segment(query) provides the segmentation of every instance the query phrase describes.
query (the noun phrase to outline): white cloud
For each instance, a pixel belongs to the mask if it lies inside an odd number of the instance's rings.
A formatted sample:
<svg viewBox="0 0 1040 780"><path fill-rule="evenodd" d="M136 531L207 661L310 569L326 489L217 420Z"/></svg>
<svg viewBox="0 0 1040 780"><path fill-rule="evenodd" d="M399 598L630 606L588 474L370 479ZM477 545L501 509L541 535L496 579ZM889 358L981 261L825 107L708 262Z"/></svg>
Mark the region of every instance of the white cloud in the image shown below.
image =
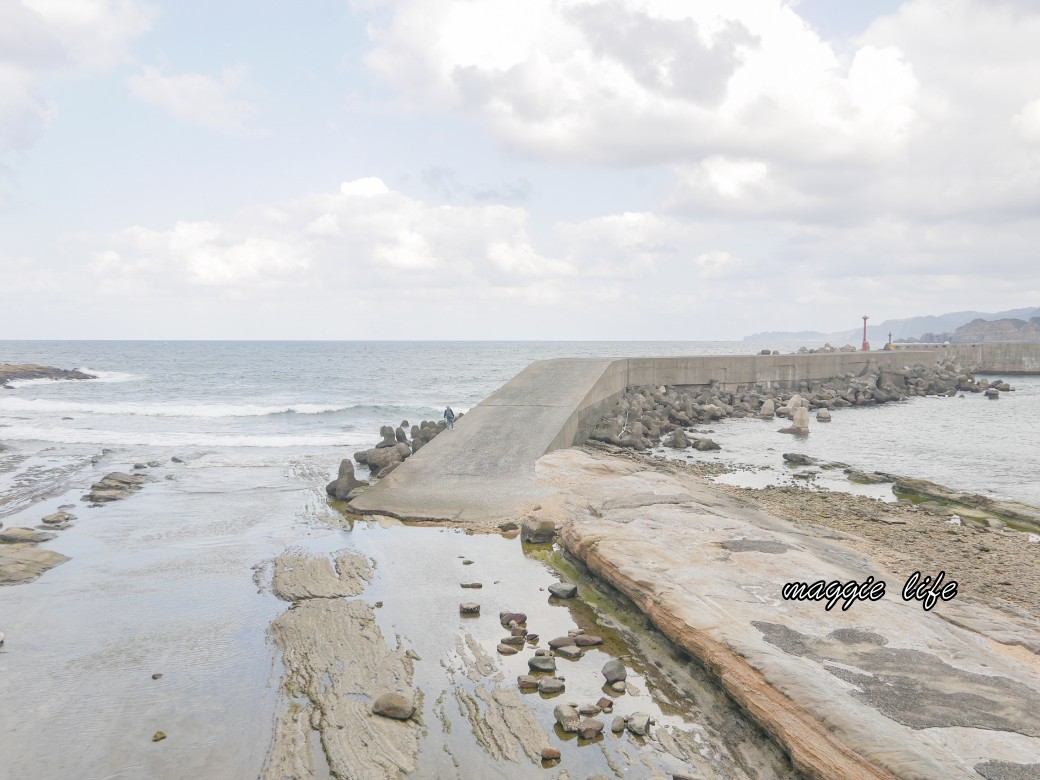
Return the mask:
<svg viewBox="0 0 1040 780"><path fill-rule="evenodd" d="M0 3L0 161L11 151L30 148L41 135L55 109L40 93L39 83L42 76L51 73L66 74L109 70L127 57L127 43L148 28L151 14L142 4L133 0L22 0Z"/></svg>
<svg viewBox="0 0 1040 780"><path fill-rule="evenodd" d="M128 79L128 83L134 96L143 101L158 106L177 119L221 132L234 135L241 134L249 129L249 121L254 112L249 103L235 96L244 85L247 77L246 69L240 65L224 70L218 78L202 74L183 74L167 76L150 67Z"/></svg>

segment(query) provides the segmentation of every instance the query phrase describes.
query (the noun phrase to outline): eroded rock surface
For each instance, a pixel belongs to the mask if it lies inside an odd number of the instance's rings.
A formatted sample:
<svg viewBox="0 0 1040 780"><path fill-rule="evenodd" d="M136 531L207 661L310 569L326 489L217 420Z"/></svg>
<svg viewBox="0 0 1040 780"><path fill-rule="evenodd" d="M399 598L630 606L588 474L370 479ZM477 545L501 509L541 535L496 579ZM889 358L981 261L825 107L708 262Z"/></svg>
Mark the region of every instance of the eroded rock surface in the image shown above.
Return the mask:
<svg viewBox="0 0 1040 780"><path fill-rule="evenodd" d="M336 596L360 594L364 580L370 573L367 560L360 556L338 555L335 570L327 558L292 553L275 561L276 590L283 598L290 594L296 603L272 623L271 632L283 654L285 694L295 702L307 702L296 711L291 708L277 720L275 740L263 777L268 780L296 777L308 767L310 744L303 736L305 722L319 729L322 745L334 776L351 780L396 780L415 770L419 745L419 726L413 721L373 715L372 702L385 694L398 694L409 702L418 700L412 685L412 661L401 646L389 647L375 619L373 606L359 600L347 600Z"/></svg>
<svg viewBox="0 0 1040 780"><path fill-rule="evenodd" d="M568 499L556 502L560 542L599 576L630 597L670 639L711 669L738 703L784 746L798 769L813 778L977 778L975 764L997 776L1004 766L1030 766L1040 752L1040 661L1026 649L1040 638L1040 628L1019 623L1002 633L1003 615L958 597L927 612L900 597L901 584L911 572L888 573L822 528L786 522L717 492L688 474L658 472L623 459L574 449L552 452L539 461L539 477L561 489ZM868 574L887 582L887 595L879 601L858 601L848 610L826 610L821 602L783 600L782 587L790 581L863 581ZM645 501L634 511L628 496L668 496L670 501Z"/></svg>
<svg viewBox="0 0 1040 780"><path fill-rule="evenodd" d="M48 570L70 559L66 556L51 550L41 549L32 544L0 544L0 585L20 584L32 581Z"/></svg>

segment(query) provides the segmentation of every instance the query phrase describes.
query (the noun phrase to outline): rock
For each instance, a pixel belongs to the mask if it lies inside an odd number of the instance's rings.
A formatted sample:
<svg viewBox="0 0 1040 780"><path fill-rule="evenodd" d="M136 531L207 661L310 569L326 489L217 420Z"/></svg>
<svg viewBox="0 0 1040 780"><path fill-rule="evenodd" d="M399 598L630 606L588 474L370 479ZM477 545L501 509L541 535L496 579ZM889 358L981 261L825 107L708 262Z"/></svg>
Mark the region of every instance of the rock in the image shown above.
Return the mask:
<svg viewBox="0 0 1040 780"><path fill-rule="evenodd" d="M151 675L151 679L153 680L157 680L162 678L164 674L160 673L155 673Z"/></svg>
<svg viewBox="0 0 1040 780"><path fill-rule="evenodd" d="M416 709L414 703L399 693L388 693L380 696L373 702L372 711L374 715L400 720L406 720L412 717Z"/></svg>
<svg viewBox="0 0 1040 780"><path fill-rule="evenodd" d="M146 464L144 463L136 463L132 466L134 470L143 470L147 468Z"/></svg>
<svg viewBox="0 0 1040 780"><path fill-rule="evenodd" d="M552 673L556 671L555 659L550 656L538 656L537 655L528 659L528 665L530 670L536 672L543 672Z"/></svg>
<svg viewBox="0 0 1040 780"><path fill-rule="evenodd" d="M180 456L175 456L171 457L171 462L175 463L182 464L186 462L184 458Z"/></svg>
<svg viewBox="0 0 1040 780"><path fill-rule="evenodd" d="M572 646L576 644L575 636L565 636L563 637L559 637L549 640L548 644L550 648L555 649L567 646Z"/></svg>
<svg viewBox="0 0 1040 780"><path fill-rule="evenodd" d="M104 503L121 499L140 489L143 484L150 479L144 475L131 475L121 472L112 472L99 481L91 486L91 490L87 495L83 496L83 500L96 504Z"/></svg>
<svg viewBox="0 0 1040 780"><path fill-rule="evenodd" d="M44 516L41 520L42 523L48 525L66 525L76 519L75 516L67 512L61 511Z"/></svg>
<svg viewBox="0 0 1040 780"><path fill-rule="evenodd" d="M832 422L832 416L830 411L826 409L820 409L817 413L816 418L818 422Z"/></svg>
<svg viewBox="0 0 1040 780"><path fill-rule="evenodd" d="M697 451L707 451L720 450L721 446L709 438L698 438L693 445Z"/></svg>
<svg viewBox="0 0 1040 780"><path fill-rule="evenodd" d="M561 756L561 753L559 749L551 747L546 747L541 750L541 761L552 761L559 760Z"/></svg>
<svg viewBox="0 0 1040 780"><path fill-rule="evenodd" d="M798 466L799 465L814 465L818 462L815 458L799 453L784 453L782 456L783 460L789 464Z"/></svg>
<svg viewBox="0 0 1040 780"><path fill-rule="evenodd" d="M527 634L525 638L527 642L533 644L537 644L539 640L539 634L530 633L532 634Z"/></svg>
<svg viewBox="0 0 1040 780"><path fill-rule="evenodd" d="M564 732L573 733L577 732L580 721L580 716L576 708L571 705L557 705L554 709L553 713L556 721Z"/></svg>
<svg viewBox="0 0 1040 780"><path fill-rule="evenodd" d="M527 631L525 628L518 627L510 629L511 636L514 638L519 637L522 639L527 636Z"/></svg>
<svg viewBox="0 0 1040 780"><path fill-rule="evenodd" d="M470 602L461 603L459 607L460 614L465 615L480 615L480 606L478 603Z"/></svg>
<svg viewBox="0 0 1040 780"><path fill-rule="evenodd" d="M357 480L355 477L353 463L348 459L343 459L340 465L337 478L331 482L326 487L326 491L328 495L338 500L345 500L351 491L358 487L367 486L369 482Z"/></svg>
<svg viewBox="0 0 1040 780"><path fill-rule="evenodd" d="M381 449L395 447L398 442L393 426L381 426L380 430L380 434L382 437L382 441L376 445L376 449Z"/></svg>
<svg viewBox="0 0 1040 780"><path fill-rule="evenodd" d="M152 741L157 742L167 739L167 735L161 731L157 731L153 734Z"/></svg>
<svg viewBox="0 0 1040 780"><path fill-rule="evenodd" d="M465 589L482 589L482 583L478 582L469 582L467 583L461 583L461 587Z"/></svg>
<svg viewBox="0 0 1040 780"><path fill-rule="evenodd" d="M601 708L597 705L586 704L581 706L578 709L580 715L587 717L591 717L601 713Z"/></svg>
<svg viewBox="0 0 1040 780"><path fill-rule="evenodd" d="M518 649L510 644L501 643L497 645L497 652L502 655L514 655L518 653Z"/></svg>
<svg viewBox="0 0 1040 780"><path fill-rule="evenodd" d="M52 550L40 549L31 544L21 544L0 544L0 585L20 584L32 581L48 570L70 559Z"/></svg>
<svg viewBox="0 0 1040 780"><path fill-rule="evenodd" d="M529 691L538 690L540 686L540 680L534 676L528 675L519 675L517 679L519 689L522 691Z"/></svg>
<svg viewBox="0 0 1040 780"><path fill-rule="evenodd" d="M5 636L3 632L0 632L0 646L2 646L3 645L5 640Z"/></svg>
<svg viewBox="0 0 1040 780"><path fill-rule="evenodd" d="M650 717L647 713L637 712L628 717L627 727L630 732L638 736L644 736L648 733Z"/></svg>
<svg viewBox="0 0 1040 780"><path fill-rule="evenodd" d="M407 443L407 437L403 425L395 430L395 438L397 442Z"/></svg>
<svg viewBox="0 0 1040 780"><path fill-rule="evenodd" d="M507 626L512 622L516 622L518 626L527 623L527 617L525 613L519 612L500 612L500 621L502 625Z"/></svg>
<svg viewBox="0 0 1040 780"><path fill-rule="evenodd" d="M569 660L576 660L582 657L583 653L580 649L573 645L571 646L566 646L558 648L555 652L558 657L562 657Z"/></svg>
<svg viewBox="0 0 1040 780"><path fill-rule="evenodd" d="M511 635L500 640L501 645L502 644L517 646L523 646L525 643L525 637L522 635Z"/></svg>
<svg viewBox="0 0 1040 780"><path fill-rule="evenodd" d="M609 698L604 696L597 701L597 705L601 711L609 711L613 709L614 704L613 700Z"/></svg>
<svg viewBox="0 0 1040 780"><path fill-rule="evenodd" d="M565 689L565 683L564 681L554 677L540 680L538 684L538 689L540 693L548 695L557 694L563 692Z"/></svg>
<svg viewBox="0 0 1040 780"><path fill-rule="evenodd" d="M1000 394L996 388L992 387L985 390L984 393L987 399L998 399Z"/></svg>
<svg viewBox="0 0 1040 780"><path fill-rule="evenodd" d="M624 681L619 681L610 685L612 690L617 693L625 693L627 688Z"/></svg>
<svg viewBox="0 0 1040 780"><path fill-rule="evenodd" d="M530 544L539 544L552 543L555 537L556 531L555 524L551 519L545 518L538 518L534 516L529 516L525 518L521 527L521 537L522 541Z"/></svg>
<svg viewBox="0 0 1040 780"><path fill-rule="evenodd" d="M469 559L464 559L462 562L463 565L471 565L475 562Z"/></svg>
<svg viewBox="0 0 1040 780"><path fill-rule="evenodd" d="M793 408L792 425L786 428L780 429L780 432L800 435L809 434L809 418L808 409L801 406Z"/></svg>
<svg viewBox="0 0 1040 780"><path fill-rule="evenodd" d="M985 521L987 527L991 529L1002 529L1005 527L1005 523L997 518L987 518Z"/></svg>
<svg viewBox="0 0 1040 780"><path fill-rule="evenodd" d="M569 583L558 582L549 586L548 589L552 596L561 599L566 599L573 598L577 593L577 586Z"/></svg>
<svg viewBox="0 0 1040 780"><path fill-rule="evenodd" d="M580 634L574 637L575 643L579 647L586 647L602 645L604 640L600 637L591 635Z"/></svg>
<svg viewBox="0 0 1040 780"><path fill-rule="evenodd" d="M606 663L602 669L602 672L608 684L613 684L626 680L627 676L627 670L624 665L619 660L613 659Z"/></svg>
<svg viewBox="0 0 1040 780"><path fill-rule="evenodd" d="M56 538L58 534L21 527L17 527L4 530L0 530L0 542L8 544L24 543L29 544L35 544Z"/></svg>
<svg viewBox="0 0 1040 780"><path fill-rule="evenodd" d="M676 429L667 437L663 443L663 446L676 449L684 449L690 447L690 442L684 431L681 429Z"/></svg>
<svg viewBox="0 0 1040 780"><path fill-rule="evenodd" d="M510 521L498 525L498 529L503 532L507 533L515 531L519 529L519 525L514 522Z"/></svg>
<svg viewBox="0 0 1040 780"><path fill-rule="evenodd" d="M402 456L395 443L395 446L381 449L370 449L364 453L365 458L363 462L369 467L370 472L374 474L392 464L402 460Z"/></svg>
<svg viewBox="0 0 1040 780"><path fill-rule="evenodd" d="M588 719L580 722L578 726L578 732L580 737L584 739L593 739L599 735L604 729L604 724L600 721L596 719Z"/></svg>
<svg viewBox="0 0 1040 780"><path fill-rule="evenodd" d="M775 405L773 399L765 399L757 416L762 419L773 419L775 416Z"/></svg>
<svg viewBox="0 0 1040 780"><path fill-rule="evenodd" d="M625 718L620 716L616 716L613 720L611 726L611 731L614 733L621 733L625 730L626 726L626 722Z"/></svg>

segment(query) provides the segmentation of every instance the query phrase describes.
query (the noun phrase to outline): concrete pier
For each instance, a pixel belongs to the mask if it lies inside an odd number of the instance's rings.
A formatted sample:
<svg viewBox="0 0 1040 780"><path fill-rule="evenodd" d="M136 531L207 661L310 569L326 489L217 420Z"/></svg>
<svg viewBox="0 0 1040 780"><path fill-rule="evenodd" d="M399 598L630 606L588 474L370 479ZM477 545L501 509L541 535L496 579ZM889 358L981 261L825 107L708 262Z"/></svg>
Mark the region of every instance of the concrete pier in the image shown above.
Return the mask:
<svg viewBox="0 0 1040 780"><path fill-rule="evenodd" d="M802 381L826 380L849 373L860 375L872 363L882 367L936 362L947 355L940 349L810 354L597 359L560 359L535 362L463 417L452 431L441 434L374 487L352 502L355 511L419 520L511 520L546 492L535 480L535 461L548 452L583 442L604 410L612 406L628 386L649 385L705 386L713 383L728 389L747 383L763 382L786 387ZM998 370L997 362L976 349L976 357ZM1036 355L1030 358L1040 364L1040 345L1033 345ZM1003 345L982 345L989 350Z"/></svg>

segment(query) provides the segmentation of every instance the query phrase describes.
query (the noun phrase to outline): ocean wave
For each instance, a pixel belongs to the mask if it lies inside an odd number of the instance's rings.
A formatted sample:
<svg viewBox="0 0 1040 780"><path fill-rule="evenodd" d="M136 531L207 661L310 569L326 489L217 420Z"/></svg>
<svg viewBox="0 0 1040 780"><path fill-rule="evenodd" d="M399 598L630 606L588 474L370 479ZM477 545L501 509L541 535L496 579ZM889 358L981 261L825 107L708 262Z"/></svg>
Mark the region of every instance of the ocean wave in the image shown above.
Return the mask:
<svg viewBox="0 0 1040 780"><path fill-rule="evenodd" d="M118 447L139 446L171 448L182 447L252 447L275 448L341 446L348 450L362 446L372 436L362 437L357 434L338 433L273 435L229 435L183 431L162 431L158 432L101 430L68 428L40 428L29 426L13 426L4 429L4 439L12 441L36 441L61 444L93 444Z"/></svg>
<svg viewBox="0 0 1040 780"><path fill-rule="evenodd" d="M220 418L229 417L259 417L281 414L302 414L315 415L349 410L355 407L340 405L305 404L256 405L252 404L198 403L88 403L62 400L13 398L0 396L0 413L13 412L73 413L103 415L129 416Z"/></svg>
<svg viewBox="0 0 1040 780"><path fill-rule="evenodd" d="M125 372L99 370L83 366L76 369L77 370L95 377L95 382L114 383L122 383L142 380L147 378L147 375L129 373Z"/></svg>

